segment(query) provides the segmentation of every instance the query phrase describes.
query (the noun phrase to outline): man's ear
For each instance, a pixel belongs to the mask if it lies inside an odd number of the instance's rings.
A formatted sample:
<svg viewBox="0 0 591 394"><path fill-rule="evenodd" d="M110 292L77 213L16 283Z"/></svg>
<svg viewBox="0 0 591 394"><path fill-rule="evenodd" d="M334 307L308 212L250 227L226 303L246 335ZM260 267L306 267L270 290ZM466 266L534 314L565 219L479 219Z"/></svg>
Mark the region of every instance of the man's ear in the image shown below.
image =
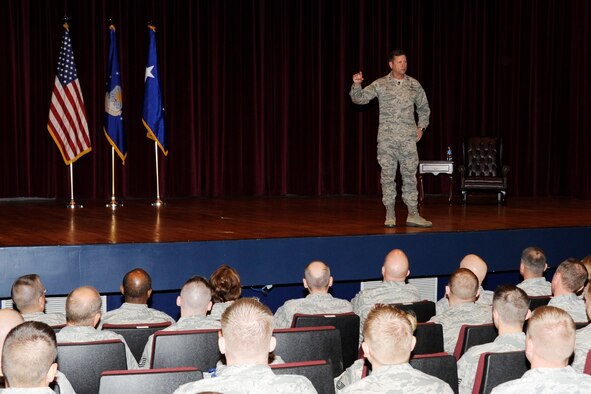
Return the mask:
<svg viewBox="0 0 591 394"><path fill-rule="evenodd" d="M101 319L101 312L99 312L94 316L93 323L93 327L96 328Z"/></svg>
<svg viewBox="0 0 591 394"><path fill-rule="evenodd" d="M367 358L368 358L369 354L370 354L370 350L368 345L364 340L361 345L362 351L363 349L364 357Z"/></svg>
<svg viewBox="0 0 591 394"><path fill-rule="evenodd" d="M525 320L527 320L531 317L532 313L532 312L529 308L526 314Z"/></svg>
<svg viewBox="0 0 591 394"><path fill-rule="evenodd" d="M407 272L405 278L407 278L410 274L410 270L407 270Z"/></svg>
<svg viewBox="0 0 591 394"><path fill-rule="evenodd" d="M120 285L120 293L123 295L125 295L124 288L124 286L122 285Z"/></svg>
<svg viewBox="0 0 591 394"><path fill-rule="evenodd" d="M208 304L207 309L207 311L211 311L213 304L211 300Z"/></svg>
<svg viewBox="0 0 591 394"><path fill-rule="evenodd" d="M410 351L412 352L414 349L416 345L416 337L413 335L411 343L411 346Z"/></svg>
<svg viewBox="0 0 591 394"><path fill-rule="evenodd" d="M446 285L445 288L445 295L449 297L450 293L451 293L449 285Z"/></svg>
<svg viewBox="0 0 591 394"><path fill-rule="evenodd" d="M309 289L307 282L305 278L302 279L302 280L304 288Z"/></svg>
<svg viewBox="0 0 591 394"><path fill-rule="evenodd" d="M148 298L150 298L152 293L152 289L149 289L147 293Z"/></svg>
<svg viewBox="0 0 591 394"><path fill-rule="evenodd" d="M328 284L329 287L332 287L333 283L333 278L334 277L330 276Z"/></svg>
<svg viewBox="0 0 591 394"><path fill-rule="evenodd" d="M273 352L275 350L276 346L276 338L273 336L272 335L270 342L269 349L269 353Z"/></svg>
<svg viewBox="0 0 591 394"><path fill-rule="evenodd" d="M48 384L52 383L55 379L55 374L56 376L58 366L57 363L53 363L50 367L47 373L46 378L47 384Z"/></svg>
<svg viewBox="0 0 591 394"><path fill-rule="evenodd" d="M225 338L222 336L221 331L219 332L218 345L219 349L221 354L225 354L226 350Z"/></svg>
<svg viewBox="0 0 591 394"><path fill-rule="evenodd" d="M176 303L176 304L179 308L181 305L181 297L179 296L177 296Z"/></svg>

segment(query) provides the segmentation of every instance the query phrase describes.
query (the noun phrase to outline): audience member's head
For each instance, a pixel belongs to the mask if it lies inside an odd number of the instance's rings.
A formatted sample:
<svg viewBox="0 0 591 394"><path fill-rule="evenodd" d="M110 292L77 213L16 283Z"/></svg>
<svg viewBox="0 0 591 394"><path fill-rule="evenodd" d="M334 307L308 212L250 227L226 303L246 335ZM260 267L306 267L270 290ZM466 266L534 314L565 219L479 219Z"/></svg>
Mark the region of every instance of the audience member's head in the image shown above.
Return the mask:
<svg viewBox="0 0 591 394"><path fill-rule="evenodd" d="M136 268L126 273L124 277L120 289L127 303L140 304L146 304L152 293L152 283L150 275L144 270L140 268Z"/></svg>
<svg viewBox="0 0 591 394"><path fill-rule="evenodd" d="M575 346L575 337L576 327L570 315L562 309L550 306L541 306L536 308L528 320L526 346L526 355L531 364L531 368L562 368L567 366Z"/></svg>
<svg viewBox="0 0 591 394"><path fill-rule="evenodd" d="M236 270L227 265L223 264L210 276L210 284L213 289L213 293L212 298L214 303L219 303L237 300L241 294L241 285L240 278Z"/></svg>
<svg viewBox="0 0 591 394"><path fill-rule="evenodd" d="M473 272L476 276L478 280L479 286L482 284L487 275L488 267L486 263L482 258L475 254L468 254L461 260L460 264L460 268L464 268L468 269Z"/></svg>
<svg viewBox="0 0 591 394"><path fill-rule="evenodd" d="M221 353L225 354L228 365L253 364L267 364L269 355L275 349L276 341L272 335L273 329L273 315L269 308L254 298L245 298L237 300L224 311L221 318L222 335L219 339L219 346Z"/></svg>
<svg viewBox="0 0 591 394"><path fill-rule="evenodd" d="M587 279L587 283L588 285L590 281L591 283L591 255L588 255L581 260L582 265L583 264L587 271L588 275Z"/></svg>
<svg viewBox="0 0 591 394"><path fill-rule="evenodd" d="M94 287L88 286L84 286L73 290L68 296L66 302L66 318L68 326L86 326L95 327L100 322L102 301L99 293Z"/></svg>
<svg viewBox="0 0 591 394"><path fill-rule="evenodd" d="M212 290L208 281L204 278L200 276L193 276L186 281L182 288L179 296L177 299L177 304L181 309L181 316L184 317L199 315L197 316L205 316L212 306L211 297L212 299Z"/></svg>
<svg viewBox="0 0 591 394"><path fill-rule="evenodd" d="M24 322L24 321L20 313L15 310L11 309L0 309L0 356L2 353L3 345L6 337L11 330L18 325ZM3 376L2 371L1 356L0 359L0 376Z"/></svg>
<svg viewBox="0 0 591 394"><path fill-rule="evenodd" d="M450 305L454 305L471 302L475 301L479 294L479 282L477 277L470 269L464 268L460 268L453 272L446 287L446 292Z"/></svg>
<svg viewBox="0 0 591 394"><path fill-rule="evenodd" d="M382 274L384 281L404 282L410 273L409 268L409 264L408 259L406 255L402 250L398 249L394 249L387 254L384 261L382 269Z"/></svg>
<svg viewBox="0 0 591 394"><path fill-rule="evenodd" d="M308 289L311 294L316 293L327 293L333 282L329 266L321 261L313 261L306 266L304 273L304 277L303 281L304 287Z"/></svg>
<svg viewBox="0 0 591 394"><path fill-rule="evenodd" d="M493 321L500 332L522 332L524 323L530 313L529 308L530 301L526 293L521 289L513 285L500 285L494 292L492 307L493 313Z"/></svg>
<svg viewBox="0 0 591 394"><path fill-rule="evenodd" d="M524 279L528 279L533 278L542 277L547 268L548 268L547 261L544 251L538 247L533 246L524 249L521 254L520 267L520 272Z"/></svg>
<svg viewBox="0 0 591 394"><path fill-rule="evenodd" d="M20 277L12 284L11 295L16 308L23 314L42 312L44 311L46 301L45 298L45 288L41 281L40 277L36 274L28 274Z"/></svg>
<svg viewBox="0 0 591 394"><path fill-rule="evenodd" d="M587 271L584 265L578 259L569 258L561 263L558 267L552 279L552 292L553 296L557 296L579 292L584 286L587 280Z"/></svg>
<svg viewBox="0 0 591 394"><path fill-rule="evenodd" d="M415 317L406 313L391 305L384 305L378 304L372 308L368 315L363 328L364 340L362 347L365 355L375 368L385 365L394 365L408 362L411 352L416 344L416 340L413 333L417 323Z"/></svg>
<svg viewBox="0 0 591 394"><path fill-rule="evenodd" d="M46 387L54 380L57 369L56 359L57 355L57 348L55 332L45 323L30 321L18 325L11 330L6 337L2 353L2 369L7 386L11 388L25 388Z"/></svg>

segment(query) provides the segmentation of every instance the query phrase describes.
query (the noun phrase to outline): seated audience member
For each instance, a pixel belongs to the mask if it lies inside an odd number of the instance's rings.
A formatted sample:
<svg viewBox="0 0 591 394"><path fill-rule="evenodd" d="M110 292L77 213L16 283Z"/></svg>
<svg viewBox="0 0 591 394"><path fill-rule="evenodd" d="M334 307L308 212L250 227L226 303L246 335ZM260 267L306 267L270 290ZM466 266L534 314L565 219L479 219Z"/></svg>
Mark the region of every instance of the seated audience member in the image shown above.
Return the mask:
<svg viewBox="0 0 591 394"><path fill-rule="evenodd" d="M340 392L345 393L384 393L389 392L412 393L453 393L449 385L437 378L415 369L409 364L410 354L416 342L413 332L416 321L410 319L406 313L390 305L376 305L368 314L364 327L364 341L362 345L365 356L372 365L372 374L343 388Z"/></svg>
<svg viewBox="0 0 591 394"><path fill-rule="evenodd" d="M551 283L544 278L544 273L548 267L546 257L543 250L537 247L528 247L522 251L520 266L520 273L524 280L520 283L517 286L526 292L528 296L550 296L552 293Z"/></svg>
<svg viewBox="0 0 591 394"><path fill-rule="evenodd" d="M124 277L120 289L124 297L125 301L119 308L109 311L102 316L100 323L100 327L105 324L125 324L175 322L174 319L165 313L148 307L147 303L152 293L152 284L150 275L144 270L140 268L136 268L128 272Z"/></svg>
<svg viewBox="0 0 591 394"><path fill-rule="evenodd" d="M102 301L98 292L94 287L88 286L84 286L73 290L68 296L66 302L66 313L67 325L57 333L57 343L87 342L107 340L120 340L125 344L127 365L128 369L138 369L137 362L127 345L124 338L119 334L109 331L102 331L95 328L100 320L101 316L101 309Z"/></svg>
<svg viewBox="0 0 591 394"><path fill-rule="evenodd" d="M11 291L12 299L15 306L22 315L25 321L31 321L31 320L43 322L51 326L62 325L66 323L65 315L60 313L44 313L46 302L45 296L46 290L40 278L37 274L30 274L19 277L13 284Z"/></svg>
<svg viewBox="0 0 591 394"><path fill-rule="evenodd" d="M483 288L482 284L486 277L488 269L486 262L481 258L474 254L468 254L461 260L459 268L467 268L475 274L479 282L479 295L476 301L478 304L491 305L492 303L493 292ZM436 302L436 314L441 314L449 308L449 301L446 296L445 296Z"/></svg>
<svg viewBox="0 0 591 394"><path fill-rule="evenodd" d="M470 270L465 268L458 268L451 276L448 284L446 287L446 294L450 307L446 311L431 318L430 322L442 324L444 340L444 351L453 355L460 330L462 325L468 325L487 324L492 323L492 313L491 306L483 304L475 303L479 293L479 284L478 279L474 273Z"/></svg>
<svg viewBox="0 0 591 394"><path fill-rule="evenodd" d="M302 376L290 375L275 375L268 365L268 354L274 350L276 342L272 335L273 327L273 316L270 310L256 299L247 298L237 300L225 310L221 318L222 334L219 339L220 352L226 356L228 367L219 372L217 376L180 386L174 393L179 394L204 392L209 391L229 393L229 392L244 393L317 393L308 379Z"/></svg>
<svg viewBox="0 0 591 394"><path fill-rule="evenodd" d="M587 318L584 301L578 298L576 293L582 290L587 279L587 272L583 264L579 261L575 259L569 259L562 262L557 269L552 279L552 290L553 296L548 305L557 307L562 309L569 313L575 322L586 322Z"/></svg>
<svg viewBox="0 0 591 394"><path fill-rule="evenodd" d="M405 253L399 249L394 249L386 255L381 271L383 277L383 281L379 286L374 288L361 290L351 301L352 306L355 313L360 316L360 343L362 339L363 327L365 319L373 306L378 303L385 304L411 302L421 301L421 296L420 291L414 286L405 282L410 273L409 268L409 262Z"/></svg>
<svg viewBox="0 0 591 394"><path fill-rule="evenodd" d="M587 280L585 287L581 293L581 296L585 297L584 296L587 292L588 287L590 287L591 279L591 255L588 255L581 260L581 262L585 267L587 271L588 275Z"/></svg>
<svg viewBox="0 0 591 394"><path fill-rule="evenodd" d="M352 307L350 301L335 298L328 292L333 282L329 266L320 261L312 261L305 269L303 281L303 285L310 293L304 298L289 300L282 306L278 308L275 314L275 328L290 328L293 317L296 313L306 314L343 313L352 312Z"/></svg>
<svg viewBox="0 0 591 394"><path fill-rule="evenodd" d="M240 298L241 294L241 285L240 278L236 270L227 265L223 264L210 276L210 285L212 286L213 292L212 296L213 306L210 313L210 317L219 321L223 312L228 307L236 300Z"/></svg>
<svg viewBox="0 0 591 394"><path fill-rule="evenodd" d="M575 344L576 344L574 360L571 366L578 372L583 372L585 365L588 352L591 350L591 324L576 331L576 339ZM591 285L586 290L585 297L586 313L591 321Z"/></svg>
<svg viewBox="0 0 591 394"><path fill-rule="evenodd" d="M498 336L493 342L472 347L462 356L458 362L458 379L460 383L459 388L460 393L465 393L470 394L472 392L480 355L487 352L495 353L525 350L525 334L523 330L524 323L529 314L529 300L527 294L521 289L515 286L509 285L501 285L494 292L492 309L493 317L493 322L498 330Z"/></svg>
<svg viewBox="0 0 591 394"><path fill-rule="evenodd" d="M181 290L180 294L177 298L177 304L180 308L181 318L174 324L162 330L165 331L194 330L203 329L218 329L222 327L219 321L205 316L212 306L211 297L212 295L211 288L207 280L199 276L194 276L186 281ZM153 340L153 334L148 339L140 363L140 367L150 368L150 364Z"/></svg>
<svg viewBox="0 0 591 394"><path fill-rule="evenodd" d="M35 321L28 321L20 324L11 329L5 339L2 354L2 369L6 387L1 393L55 394L48 384L54 381L57 370L57 349L55 333L47 324Z"/></svg>
<svg viewBox="0 0 591 394"><path fill-rule="evenodd" d="M564 310L550 306L542 306L535 309L528 321L525 352L527 358L531 364L531 369L524 374L521 378L504 383L494 388L492 392L497 394L510 393L518 393L522 394L529 393L591 393L591 376L578 373L567 364L575 346L575 325L571 317Z"/></svg>

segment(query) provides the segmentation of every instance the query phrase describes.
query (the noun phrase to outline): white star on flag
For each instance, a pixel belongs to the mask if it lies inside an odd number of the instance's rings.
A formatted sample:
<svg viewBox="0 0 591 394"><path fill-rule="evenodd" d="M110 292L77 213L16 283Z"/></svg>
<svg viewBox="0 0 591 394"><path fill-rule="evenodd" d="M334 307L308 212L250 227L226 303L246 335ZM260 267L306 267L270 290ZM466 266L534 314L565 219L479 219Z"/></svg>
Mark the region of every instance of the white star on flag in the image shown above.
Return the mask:
<svg viewBox="0 0 591 394"><path fill-rule="evenodd" d="M153 66L148 66L150 67L146 67L145 77L145 81L146 81L148 77L154 78L154 75L152 73L152 69L155 67Z"/></svg>

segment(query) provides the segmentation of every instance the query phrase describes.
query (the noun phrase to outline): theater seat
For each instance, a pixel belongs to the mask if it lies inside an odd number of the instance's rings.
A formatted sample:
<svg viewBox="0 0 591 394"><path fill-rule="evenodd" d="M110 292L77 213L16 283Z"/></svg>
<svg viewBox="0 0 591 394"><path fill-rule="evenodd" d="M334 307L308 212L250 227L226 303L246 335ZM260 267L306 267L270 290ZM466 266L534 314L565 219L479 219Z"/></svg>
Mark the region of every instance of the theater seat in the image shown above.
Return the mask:
<svg viewBox="0 0 591 394"><path fill-rule="evenodd" d="M591 351L588 351L586 359L586 361L583 372L586 374L591 375Z"/></svg>
<svg viewBox="0 0 591 394"><path fill-rule="evenodd" d="M530 301L530 305L529 309L532 311L536 309L536 308L540 306L547 305L551 299L551 296L532 296L528 297Z"/></svg>
<svg viewBox="0 0 591 394"><path fill-rule="evenodd" d="M442 353L420 355L414 356L411 358L409 362L412 367L425 373L438 378L448 383L454 392L454 393L458 393L458 383L457 364L455 358L447 353L441 352Z"/></svg>
<svg viewBox="0 0 591 394"><path fill-rule="evenodd" d="M193 367L182 367L180 368L174 368L143 370L122 370L106 371L101 374L99 394L171 394L181 385L199 380L203 378L202 372Z"/></svg>
<svg viewBox="0 0 591 394"><path fill-rule="evenodd" d="M325 360L316 360L314 361L298 362L269 365L275 374L280 375L288 374L295 375L302 375L309 379L319 394L335 394L334 382L332 375L332 366Z"/></svg>
<svg viewBox="0 0 591 394"><path fill-rule="evenodd" d="M416 344L412 354L414 356L422 354L430 354L442 352L444 351L443 329L441 324L433 323L419 323L414 334L416 338Z"/></svg>
<svg viewBox="0 0 591 394"><path fill-rule="evenodd" d="M454 353L456 360L459 360L461 357L470 347L486 343L489 343L494 341L498 335L498 332L494 324L484 324L480 325L463 325L460 330Z"/></svg>
<svg viewBox="0 0 591 394"><path fill-rule="evenodd" d="M171 322L163 322L161 323L121 324L104 324L101 330L106 330L115 332L123 336L127 344L139 364L144 348L150 335L151 335L157 331L170 326Z"/></svg>
<svg viewBox="0 0 591 394"><path fill-rule="evenodd" d="M493 388L508 381L520 378L530 367L524 351L513 351L515 352L491 353L485 353L480 356L472 393L475 394L487 394L491 392Z"/></svg>
<svg viewBox="0 0 591 394"><path fill-rule="evenodd" d="M425 300L416 302L408 303L398 303L390 304L400 309L406 311L413 311L417 319L417 322L421 323L428 322L436 313L436 304L432 301Z"/></svg>
<svg viewBox="0 0 591 394"><path fill-rule="evenodd" d="M191 366L203 371L207 371L215 367L221 355L218 346L218 329L208 329L206 330L164 331L157 331L154 335L150 368L171 368Z"/></svg>

